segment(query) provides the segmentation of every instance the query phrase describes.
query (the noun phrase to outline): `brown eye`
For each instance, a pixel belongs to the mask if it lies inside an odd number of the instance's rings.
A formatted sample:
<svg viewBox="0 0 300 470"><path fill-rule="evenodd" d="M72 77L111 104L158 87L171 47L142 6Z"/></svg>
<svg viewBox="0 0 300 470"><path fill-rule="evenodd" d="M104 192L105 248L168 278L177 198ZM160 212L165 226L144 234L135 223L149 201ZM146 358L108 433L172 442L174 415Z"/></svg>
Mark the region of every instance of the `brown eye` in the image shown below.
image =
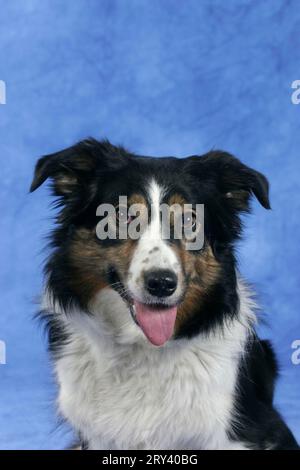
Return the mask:
<svg viewBox="0 0 300 470"><path fill-rule="evenodd" d="M128 214L128 212L127 207L119 206L117 206L116 209L116 218L118 223L121 224L129 224L133 219L133 217Z"/></svg>
<svg viewBox="0 0 300 470"><path fill-rule="evenodd" d="M182 219L183 227L189 229L195 229L197 223L196 218L196 214L193 212L195 211L187 211L183 213Z"/></svg>

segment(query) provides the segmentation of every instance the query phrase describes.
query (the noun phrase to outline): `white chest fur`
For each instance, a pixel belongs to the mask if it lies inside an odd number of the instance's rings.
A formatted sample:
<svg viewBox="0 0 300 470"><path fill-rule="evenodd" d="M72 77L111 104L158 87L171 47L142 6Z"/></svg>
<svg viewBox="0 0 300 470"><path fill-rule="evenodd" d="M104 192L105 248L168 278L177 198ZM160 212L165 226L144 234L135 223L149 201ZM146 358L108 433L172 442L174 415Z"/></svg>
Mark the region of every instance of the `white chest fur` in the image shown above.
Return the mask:
<svg viewBox="0 0 300 470"><path fill-rule="evenodd" d="M56 372L60 390L58 402L60 411L89 444L93 449L215 449L240 448L240 446L229 442L227 435L234 406L234 396L239 360L243 351L251 320L251 311L249 302L245 299L241 303L240 318L226 328L207 337L200 335L190 340L171 341L163 348L156 348L144 341L131 344L122 344L122 340L114 341L102 324L101 334L90 334L90 326L86 329L82 329L81 321L69 324L68 328L73 334L72 341L65 348L63 357L56 361Z"/></svg>

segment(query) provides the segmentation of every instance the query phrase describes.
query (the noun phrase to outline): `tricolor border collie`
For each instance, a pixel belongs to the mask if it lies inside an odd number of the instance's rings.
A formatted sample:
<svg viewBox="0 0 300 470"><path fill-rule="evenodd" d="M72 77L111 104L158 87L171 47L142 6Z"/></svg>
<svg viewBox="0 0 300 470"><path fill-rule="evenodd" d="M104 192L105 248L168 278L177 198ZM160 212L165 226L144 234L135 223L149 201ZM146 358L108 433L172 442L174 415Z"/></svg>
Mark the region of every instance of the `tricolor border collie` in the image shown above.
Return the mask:
<svg viewBox="0 0 300 470"><path fill-rule="evenodd" d="M59 411L75 430L84 449L298 449L297 442L273 405L273 393L278 370L271 344L258 338L255 331L256 315L251 293L237 271L234 244L241 234L240 213L249 211L250 197L254 196L264 208L269 209L268 183L264 175L246 166L229 154L221 151L212 151L202 156L153 158L135 155L106 141L87 139L63 151L41 158L37 163L31 191L35 190L49 178L59 209L56 228L51 237L52 252L45 267L46 286L41 314L48 326L50 347L59 389L58 403ZM204 243L199 250L186 250L186 240L171 236L167 240L161 236L161 220L159 208L161 203L183 205L204 204ZM145 209L146 225L138 239L98 239L96 232L98 222L97 209L100 204L112 204L116 209L116 224L120 223L123 209L118 206L119 195L127 197L129 204L140 203ZM121 222L130 225L135 217L128 216ZM194 225L194 216L191 211L187 222Z"/></svg>

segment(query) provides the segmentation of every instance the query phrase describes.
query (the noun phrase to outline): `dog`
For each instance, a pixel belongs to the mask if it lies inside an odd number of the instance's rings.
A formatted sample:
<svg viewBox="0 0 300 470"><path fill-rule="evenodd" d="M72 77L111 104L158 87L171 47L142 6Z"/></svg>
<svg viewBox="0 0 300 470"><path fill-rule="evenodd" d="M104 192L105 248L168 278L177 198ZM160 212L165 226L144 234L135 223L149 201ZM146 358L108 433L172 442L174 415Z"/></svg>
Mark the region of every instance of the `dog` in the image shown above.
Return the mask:
<svg viewBox="0 0 300 470"><path fill-rule="evenodd" d="M234 246L242 231L241 214L250 211L251 198L255 197L265 209L270 209L268 181L264 175L245 165L232 155L222 151L211 151L202 156L195 155L184 158L138 156L105 140L86 139L67 149L41 158L36 165L31 192L49 179L58 210L55 229L51 236L51 254L45 266L45 290L40 313L48 328L49 346L58 386L58 411L74 428L83 449L191 449L208 450L299 449L296 440L273 405L273 396L277 373L276 359L271 344L258 338L256 331L256 306L251 291L238 272ZM197 249L187 249L188 236L174 237L176 211L169 220L172 227L169 238L162 237L161 203L179 208L184 227L194 228L197 224L194 207L204 205L203 219L190 236L195 238L197 230L203 233L203 244ZM129 207L138 205L143 227L136 238L97 237L97 228L105 216L97 211L100 205L107 204L115 210L115 217L106 220L108 226L129 228L136 219L120 205L120 196L125 197Z"/></svg>

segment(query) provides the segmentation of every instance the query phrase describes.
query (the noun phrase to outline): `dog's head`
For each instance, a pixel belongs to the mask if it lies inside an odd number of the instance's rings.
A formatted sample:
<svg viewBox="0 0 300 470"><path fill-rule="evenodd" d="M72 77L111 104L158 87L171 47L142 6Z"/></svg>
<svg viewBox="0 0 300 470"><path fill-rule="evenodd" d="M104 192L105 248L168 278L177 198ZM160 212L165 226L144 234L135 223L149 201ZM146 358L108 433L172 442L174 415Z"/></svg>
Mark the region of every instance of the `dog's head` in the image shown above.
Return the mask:
<svg viewBox="0 0 300 470"><path fill-rule="evenodd" d="M105 141L100 142L90 139L58 153L41 158L37 163L31 191L36 189L49 178L52 183L52 189L61 208L53 238L54 251L47 265L48 286L53 296L66 311L76 306L89 313L97 298L120 299L115 308L109 308L111 324L114 324L114 315L120 317L119 305L123 306L121 315L126 316L126 325L130 320L155 345L162 345L171 337L191 336L201 331L207 331L215 325L236 314L237 307L236 280L233 244L241 232L240 213L249 211L249 200L253 194L264 208L269 208L268 182L262 174L246 166L226 152L213 151L201 157L195 156L179 159L171 157L157 158L136 156Z"/></svg>

